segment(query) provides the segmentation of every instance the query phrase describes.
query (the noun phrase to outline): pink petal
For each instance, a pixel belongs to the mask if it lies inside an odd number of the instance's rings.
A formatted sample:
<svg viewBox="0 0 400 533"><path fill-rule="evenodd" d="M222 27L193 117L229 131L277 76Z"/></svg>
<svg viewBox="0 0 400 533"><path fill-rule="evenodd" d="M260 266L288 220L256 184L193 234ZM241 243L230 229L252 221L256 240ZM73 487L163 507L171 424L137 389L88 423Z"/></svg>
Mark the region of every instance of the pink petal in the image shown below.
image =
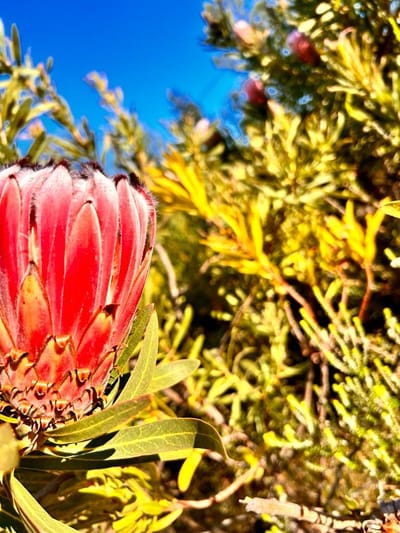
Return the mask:
<svg viewBox="0 0 400 533"><path fill-rule="evenodd" d="M95 186L93 192L93 199L99 220L102 238L103 250L99 288L98 289L98 305L102 306L113 302L108 300L109 296L108 294L116 250L118 227L118 198L114 183L98 171L94 172L94 180Z"/></svg>
<svg viewBox="0 0 400 533"><path fill-rule="evenodd" d="M71 232L67 237L66 260L65 278L62 309L62 321L60 334L70 333L76 345L81 337L92 317L96 307L97 293L99 282L100 267L102 259L102 246L99 222L96 212L92 203L87 202L81 207L72 225Z"/></svg>
<svg viewBox="0 0 400 533"><path fill-rule="evenodd" d="M101 361L104 354L110 350L109 343L113 325L115 308L112 306L108 306L104 310L98 313L85 332L80 343L77 348L76 361L76 367L80 369L88 369L93 372Z"/></svg>
<svg viewBox="0 0 400 533"><path fill-rule="evenodd" d="M49 177L43 184L35 197L37 230L40 247L40 266L43 282L46 285L56 332L61 331L61 306L65 264L66 229L68 220L68 216L72 193L72 184L71 177L65 166L59 165L54 169Z"/></svg>
<svg viewBox="0 0 400 533"><path fill-rule="evenodd" d="M1 228L0 235L0 304L3 311L8 320L12 334L15 336L16 330L16 299L20 281L21 274L18 268L18 240L17 236L20 235L21 217L21 196L19 187L16 179L11 177L7 181L3 189L0 201Z"/></svg>
<svg viewBox="0 0 400 533"><path fill-rule="evenodd" d="M29 362L35 362L47 339L52 333L52 326L49 306L45 290L39 278L38 272L34 264L31 264L27 274L23 280L20 289L17 302L18 322L18 334L17 338L18 348L29 353Z"/></svg>

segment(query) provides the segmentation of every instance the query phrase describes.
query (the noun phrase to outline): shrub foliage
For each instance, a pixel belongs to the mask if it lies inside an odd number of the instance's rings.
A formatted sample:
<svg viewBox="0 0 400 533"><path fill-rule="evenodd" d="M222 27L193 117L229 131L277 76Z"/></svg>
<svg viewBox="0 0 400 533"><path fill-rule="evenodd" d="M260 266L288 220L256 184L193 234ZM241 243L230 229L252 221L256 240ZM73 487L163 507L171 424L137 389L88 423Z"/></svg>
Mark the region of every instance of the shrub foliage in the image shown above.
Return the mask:
<svg viewBox="0 0 400 533"><path fill-rule="evenodd" d="M167 364L177 364L181 358L200 359L201 365L188 380L154 398L154 408L211 421L222 435L230 459L194 452L184 463L100 471L94 481L82 475L59 482L58 496L46 495L48 508L63 519L71 511L58 504L65 495L79 489L92 504L81 511L82 501L71 503L82 520L74 519L73 526L84 530L86 519L95 524L114 520L115 531L159 531L300 531L297 521L264 514L261 520L238 502L246 497L274 497L344 515L368 515L377 508L377 499L395 497L400 478L400 368L399 275L400 223L380 209L386 201L399 199L400 135L400 18L398 2L360 0L348 2L254 1L251 6L220 0L204 4L205 43L213 49L220 67L234 69L247 80L230 99L231 111L225 121L210 121L196 104L176 99L176 119L171 126L172 141L164 146L160 158L153 155L138 119L124 108L122 91L109 88L106 78L94 72L87 76L109 114L104 137L99 139L84 119L76 122L64 100L56 92L47 67L22 56L16 29L0 40L0 159L4 164L26 152L34 161L54 157L97 159L117 170L135 171L159 200L159 240L146 299L155 302L160 319L160 358ZM100 516L107 498L107 520ZM304 531L314 531L313 526L302 525Z"/></svg>

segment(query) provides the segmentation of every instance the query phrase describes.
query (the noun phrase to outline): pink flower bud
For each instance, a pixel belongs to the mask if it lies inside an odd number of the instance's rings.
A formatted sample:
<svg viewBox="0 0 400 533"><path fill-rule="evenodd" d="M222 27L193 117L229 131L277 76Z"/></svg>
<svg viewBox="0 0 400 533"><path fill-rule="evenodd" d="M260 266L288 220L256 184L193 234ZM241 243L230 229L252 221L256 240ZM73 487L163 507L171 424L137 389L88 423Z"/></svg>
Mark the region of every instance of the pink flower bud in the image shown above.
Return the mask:
<svg viewBox="0 0 400 533"><path fill-rule="evenodd" d="M243 89L247 97L249 103L255 106L260 106L266 104L267 100L264 90L264 86L262 82L258 79L249 78L243 85Z"/></svg>
<svg viewBox="0 0 400 533"><path fill-rule="evenodd" d="M256 33L252 26L245 20L239 20L235 22L233 29L236 37L246 45L250 46L254 44L257 38Z"/></svg>
<svg viewBox="0 0 400 533"><path fill-rule="evenodd" d="M314 45L307 35L298 31L299 30L295 30L290 33L288 40L288 44L293 54L302 62L308 64L312 66L317 66L320 61L320 56L316 49Z"/></svg>

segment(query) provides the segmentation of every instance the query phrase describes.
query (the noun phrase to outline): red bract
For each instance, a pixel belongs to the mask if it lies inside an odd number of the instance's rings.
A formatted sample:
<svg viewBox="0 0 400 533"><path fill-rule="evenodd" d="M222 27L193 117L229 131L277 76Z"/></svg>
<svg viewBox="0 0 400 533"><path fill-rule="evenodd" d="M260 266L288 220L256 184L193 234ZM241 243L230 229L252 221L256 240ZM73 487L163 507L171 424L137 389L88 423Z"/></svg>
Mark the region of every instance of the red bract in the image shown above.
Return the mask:
<svg viewBox="0 0 400 533"><path fill-rule="evenodd" d="M95 164L84 165L79 172L71 171L66 163L36 168L20 162L0 172L0 377L1 409L34 428L45 428L72 418L77 419L90 412L100 401L119 349L127 336L147 277L155 235L155 210L152 196L135 180L122 175L109 180Z"/></svg>

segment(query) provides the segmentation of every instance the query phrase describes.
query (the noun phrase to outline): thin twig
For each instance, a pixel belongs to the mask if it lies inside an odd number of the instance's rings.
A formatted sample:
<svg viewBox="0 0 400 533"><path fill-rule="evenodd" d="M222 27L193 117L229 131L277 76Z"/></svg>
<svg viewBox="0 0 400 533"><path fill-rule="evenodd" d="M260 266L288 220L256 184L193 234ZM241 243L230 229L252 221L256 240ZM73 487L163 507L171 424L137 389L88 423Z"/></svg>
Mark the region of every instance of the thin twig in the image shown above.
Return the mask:
<svg viewBox="0 0 400 533"><path fill-rule="evenodd" d="M245 503L247 512L254 512L258 514L265 514L281 516L321 526L335 530L351 530L362 531L363 527L363 522L357 519L333 517L320 511L301 505L290 502L283 502L273 498L269 499L259 498L247 498L240 503Z"/></svg>
<svg viewBox="0 0 400 533"><path fill-rule="evenodd" d="M237 478L227 487L209 498L204 499L200 500L180 500L176 503L180 506L184 508L200 509L204 509L208 508L213 505L221 502L225 500L234 494L239 488L253 479L256 474L258 470L258 466L257 466L250 469L243 474Z"/></svg>
<svg viewBox="0 0 400 533"><path fill-rule="evenodd" d="M154 246L157 252L161 262L163 265L167 275L168 280L168 284L171 296L174 301L179 297L180 291L178 287L177 282L175 271L171 261L167 252L163 246L159 242Z"/></svg>

